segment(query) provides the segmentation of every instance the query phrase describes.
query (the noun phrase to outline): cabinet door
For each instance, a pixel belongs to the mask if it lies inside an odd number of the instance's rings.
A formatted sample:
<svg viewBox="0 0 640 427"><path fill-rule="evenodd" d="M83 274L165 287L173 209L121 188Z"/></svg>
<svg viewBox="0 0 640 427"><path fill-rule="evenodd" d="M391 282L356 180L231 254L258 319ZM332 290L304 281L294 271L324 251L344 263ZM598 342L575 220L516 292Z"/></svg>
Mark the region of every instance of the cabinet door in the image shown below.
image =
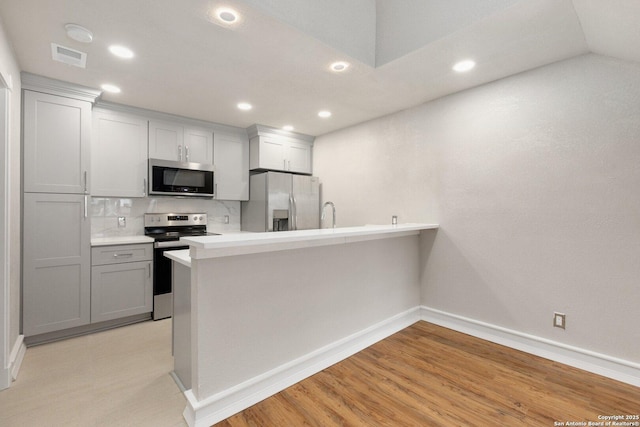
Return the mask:
<svg viewBox="0 0 640 427"><path fill-rule="evenodd" d="M136 116L95 110L93 120L92 165L92 195L106 197L146 197L147 165L147 120Z"/></svg>
<svg viewBox="0 0 640 427"><path fill-rule="evenodd" d="M149 141L148 146L149 154L149 158L177 161L184 161L184 127L180 124L156 121L149 121Z"/></svg>
<svg viewBox="0 0 640 427"><path fill-rule="evenodd" d="M152 261L136 262L105 265L92 267L91 280L91 322L94 323L153 311Z"/></svg>
<svg viewBox="0 0 640 427"><path fill-rule="evenodd" d="M213 162L213 132L207 129L193 128L186 128L184 136L184 161L189 162L212 164Z"/></svg>
<svg viewBox="0 0 640 427"><path fill-rule="evenodd" d="M239 129L238 132L222 131L216 131L214 135L215 198L219 200L249 200L249 142L247 134L244 129Z"/></svg>
<svg viewBox="0 0 640 427"><path fill-rule="evenodd" d="M291 142L289 145L287 160L288 171L299 173L310 174L312 173L312 161L311 157L312 153L311 144L302 142Z"/></svg>
<svg viewBox="0 0 640 427"><path fill-rule="evenodd" d="M40 334L88 324L90 320L90 223L87 217L88 196L57 194L40 194L24 193L23 273L23 331L25 336L32 336Z"/></svg>
<svg viewBox="0 0 640 427"><path fill-rule="evenodd" d="M262 169L286 171L288 166L286 158L287 142L279 139L269 137L259 136L251 140L251 169Z"/></svg>
<svg viewBox="0 0 640 427"><path fill-rule="evenodd" d="M91 106L89 102L24 90L23 103L24 178L24 192L70 193L81 194L89 190L88 176L90 157Z"/></svg>

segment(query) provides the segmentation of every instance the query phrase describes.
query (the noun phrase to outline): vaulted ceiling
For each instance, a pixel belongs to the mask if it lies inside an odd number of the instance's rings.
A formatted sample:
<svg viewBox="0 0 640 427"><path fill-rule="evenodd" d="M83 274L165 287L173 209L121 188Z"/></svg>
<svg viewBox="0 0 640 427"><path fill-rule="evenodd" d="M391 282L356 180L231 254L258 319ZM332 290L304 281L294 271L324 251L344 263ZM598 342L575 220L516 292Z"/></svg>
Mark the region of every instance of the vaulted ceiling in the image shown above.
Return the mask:
<svg viewBox="0 0 640 427"><path fill-rule="evenodd" d="M257 123L277 127L289 124L302 133L318 135L404 109L458 91L550 63L591 52L640 62L640 0L381 0L108 0L0 0L0 18L23 71L95 88L109 82L123 89L120 94L103 93L102 100L242 127ZM75 67L52 60L51 42L87 53L86 69ZM93 43L87 44L70 39L64 30L67 23L79 24L93 31ZM233 8L241 18L233 25L217 22L211 13L221 7ZM112 56L107 49L112 44L127 45L136 55L126 61ZM457 61L470 58L478 65L470 72L461 75L450 68ZM342 60L351 65L342 73L331 72L329 65ZM249 112L236 109L238 102L249 102L254 106ZM317 117L320 110L332 111L330 119Z"/></svg>

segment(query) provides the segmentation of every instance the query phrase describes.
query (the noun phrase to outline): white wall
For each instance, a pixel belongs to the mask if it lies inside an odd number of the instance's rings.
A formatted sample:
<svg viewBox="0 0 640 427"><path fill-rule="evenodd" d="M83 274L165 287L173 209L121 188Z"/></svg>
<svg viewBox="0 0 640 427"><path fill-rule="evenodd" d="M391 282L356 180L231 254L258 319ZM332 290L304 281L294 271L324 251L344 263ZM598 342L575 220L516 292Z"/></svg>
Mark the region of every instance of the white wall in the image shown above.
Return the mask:
<svg viewBox="0 0 640 427"><path fill-rule="evenodd" d="M8 166L0 165L0 172L5 179L0 181L6 181L6 186L0 190L0 195L7 206L5 213L6 228L8 232L6 236L0 236L7 249L6 259L0 259L5 271L4 277L0 276L0 291L4 296L0 300L4 307L0 308L0 353L0 361L4 366L0 366L0 371L6 368L5 364L13 362L9 358L9 354L15 346L19 336L20 308L20 122L21 100L20 71L11 46L0 22L0 74L7 85L11 86L8 92L9 97L8 126L8 146L0 148L6 152ZM0 380L0 390L5 385ZM5 141L0 141L4 145Z"/></svg>
<svg viewBox="0 0 640 427"><path fill-rule="evenodd" d="M323 182L323 199L336 202L339 226L388 222L394 213L403 221L437 222L441 225L426 263L422 281L421 304L450 313L627 360L640 363L637 344L640 340L640 145L640 65L596 55L584 55L456 94L408 110L317 138L314 147L314 172ZM567 330L552 327L553 311L567 314Z"/></svg>

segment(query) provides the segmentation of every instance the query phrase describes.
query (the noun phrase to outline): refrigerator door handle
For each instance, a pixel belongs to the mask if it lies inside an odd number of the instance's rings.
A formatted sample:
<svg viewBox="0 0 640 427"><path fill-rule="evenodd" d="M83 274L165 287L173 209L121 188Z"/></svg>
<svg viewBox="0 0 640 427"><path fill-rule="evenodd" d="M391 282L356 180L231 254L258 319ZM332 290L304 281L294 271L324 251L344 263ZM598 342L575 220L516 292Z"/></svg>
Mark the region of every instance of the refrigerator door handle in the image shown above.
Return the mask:
<svg viewBox="0 0 640 427"><path fill-rule="evenodd" d="M293 218L293 230L297 230L297 225L298 221L297 214L297 202L295 196L296 195L292 195L293 205L293 210L292 214Z"/></svg>
<svg viewBox="0 0 640 427"><path fill-rule="evenodd" d="M297 225L295 220L295 216L296 208L295 198L291 192L289 196L290 212L290 223L289 230L296 230Z"/></svg>

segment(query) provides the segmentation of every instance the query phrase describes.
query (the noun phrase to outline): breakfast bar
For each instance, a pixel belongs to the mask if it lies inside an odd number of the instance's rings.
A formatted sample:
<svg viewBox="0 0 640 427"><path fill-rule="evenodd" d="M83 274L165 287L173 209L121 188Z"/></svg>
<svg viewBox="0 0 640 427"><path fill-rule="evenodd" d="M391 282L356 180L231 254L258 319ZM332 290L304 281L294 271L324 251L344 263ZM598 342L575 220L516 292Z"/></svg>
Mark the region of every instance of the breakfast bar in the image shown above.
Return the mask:
<svg viewBox="0 0 640 427"><path fill-rule="evenodd" d="M174 339L175 377L184 387L188 403L184 415L190 427L211 425L329 366L410 325L419 319L420 285L420 234L436 232L437 224L398 224L265 233L248 233L182 238L191 249L166 253L174 262Z"/></svg>

